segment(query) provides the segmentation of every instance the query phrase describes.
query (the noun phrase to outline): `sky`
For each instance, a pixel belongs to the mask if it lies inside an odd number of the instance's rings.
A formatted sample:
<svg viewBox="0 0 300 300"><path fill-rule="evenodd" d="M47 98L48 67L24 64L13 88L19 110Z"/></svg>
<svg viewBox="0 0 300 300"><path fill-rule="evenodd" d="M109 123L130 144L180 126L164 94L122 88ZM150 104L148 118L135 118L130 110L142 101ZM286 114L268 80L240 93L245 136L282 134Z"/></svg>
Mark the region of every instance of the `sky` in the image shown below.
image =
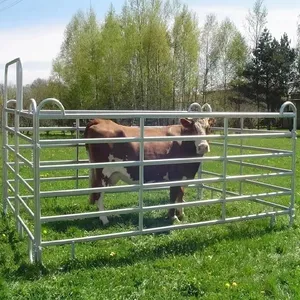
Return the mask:
<svg viewBox="0 0 300 300"><path fill-rule="evenodd" d="M92 6L96 13L100 22L103 20L111 4L115 7L116 12L120 12L125 0L22 0L0 0L0 83L4 83L4 67L7 62L18 57L21 59L23 67L23 80L24 84L30 83L37 78L48 78L51 73L52 60L58 55L64 36L64 30L74 14L80 9L86 12ZM232 20L240 31L246 35L246 24L245 19L248 12L253 6L255 0L180 0L181 3L188 5L189 9L195 12L199 20L200 27L204 22L206 14L213 13L216 15L219 22L228 17ZM264 3L268 11L267 26L273 36L279 39L285 31L291 40L294 46L296 42L296 32L298 17L300 14L300 0L265 0ZM15 73L12 67L9 70L9 83L15 83Z"/></svg>

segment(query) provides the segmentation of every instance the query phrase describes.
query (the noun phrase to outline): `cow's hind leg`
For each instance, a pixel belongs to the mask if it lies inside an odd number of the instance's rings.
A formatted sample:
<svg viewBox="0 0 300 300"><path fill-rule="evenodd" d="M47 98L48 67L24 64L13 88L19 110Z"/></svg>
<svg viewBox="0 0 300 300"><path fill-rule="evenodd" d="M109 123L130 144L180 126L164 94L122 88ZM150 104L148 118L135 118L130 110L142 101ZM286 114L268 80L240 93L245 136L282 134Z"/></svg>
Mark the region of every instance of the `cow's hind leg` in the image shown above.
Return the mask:
<svg viewBox="0 0 300 300"><path fill-rule="evenodd" d="M90 172L90 179L91 187L101 187L106 186L104 179L103 181L102 169L91 169ZM104 211L104 202L103 204L104 196L104 192L98 192L94 193L90 193L90 203L93 204L97 203L97 208L98 206L99 211ZM100 221L105 225L109 223L107 216L99 216Z"/></svg>
<svg viewBox="0 0 300 300"><path fill-rule="evenodd" d="M93 188L98 187L96 174L96 170L94 169L90 169L89 174L90 186ZM95 204L96 200L97 202L100 196L100 194L99 192L97 193L91 193L90 196L90 204Z"/></svg>
<svg viewBox="0 0 300 300"><path fill-rule="evenodd" d="M103 204L104 196L104 192L103 192L99 194L101 195L100 196L97 202L97 204L99 211L103 211L105 210L104 207L104 202ZM109 223L109 221L107 217L108 216L100 216L99 218L101 221L103 225L105 225Z"/></svg>

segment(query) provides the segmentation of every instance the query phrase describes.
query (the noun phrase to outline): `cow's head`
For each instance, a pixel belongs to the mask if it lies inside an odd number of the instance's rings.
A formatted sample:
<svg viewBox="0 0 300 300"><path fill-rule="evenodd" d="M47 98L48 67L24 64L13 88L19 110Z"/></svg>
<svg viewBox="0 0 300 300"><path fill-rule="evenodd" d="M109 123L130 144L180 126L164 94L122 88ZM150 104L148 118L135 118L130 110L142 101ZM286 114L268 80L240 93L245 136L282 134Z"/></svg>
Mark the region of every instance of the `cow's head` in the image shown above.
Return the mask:
<svg viewBox="0 0 300 300"><path fill-rule="evenodd" d="M211 130L211 128L214 124L215 123L215 119L209 118L200 119L196 119L184 118L185 119L180 119L180 122L183 127L183 134L186 135L197 135L200 137L194 140L197 155L201 155L201 156L210 151L209 143L206 139L202 139L201 136L210 134Z"/></svg>

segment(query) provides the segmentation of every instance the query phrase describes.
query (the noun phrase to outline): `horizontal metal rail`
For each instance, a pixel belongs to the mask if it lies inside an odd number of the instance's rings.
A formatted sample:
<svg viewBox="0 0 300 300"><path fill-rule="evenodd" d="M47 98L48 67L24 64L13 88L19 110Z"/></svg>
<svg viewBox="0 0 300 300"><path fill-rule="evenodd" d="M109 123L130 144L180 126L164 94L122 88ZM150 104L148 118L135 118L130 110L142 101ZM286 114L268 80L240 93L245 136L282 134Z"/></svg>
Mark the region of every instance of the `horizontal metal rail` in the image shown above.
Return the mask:
<svg viewBox="0 0 300 300"><path fill-rule="evenodd" d="M43 177L41 173L40 181L43 182L59 181L76 180L84 180L89 179L89 175L75 176L67 176L49 177ZM34 180L31 178L27 179L26 180L30 182Z"/></svg>
<svg viewBox="0 0 300 300"><path fill-rule="evenodd" d="M39 141L41 147L44 148L49 146L51 147L65 145L76 145L81 143L84 144L90 144L113 143L118 143L141 142L143 138L137 137L117 137L115 138L89 138L67 139L44 139ZM154 136L156 137L149 136L145 136L143 139L144 142L173 141L191 141L195 139L199 139L199 135L191 135L187 136ZM252 138L263 138L287 137L291 137L290 131L285 133L272 133L266 134L262 133L250 134L227 134L228 139L235 138L243 139L251 137ZM220 139L224 139L224 135L202 135L200 139L207 139L211 140Z"/></svg>
<svg viewBox="0 0 300 300"><path fill-rule="evenodd" d="M74 163L79 164L87 163L90 161L87 159L79 159L78 161L76 160L56 160L44 161L40 161L40 165L42 166L45 165L49 166L50 165L69 164L76 164Z"/></svg>
<svg viewBox="0 0 300 300"><path fill-rule="evenodd" d="M84 132L84 131L86 127L84 126L74 127L76 126L54 126L44 127L42 126L37 129L41 132L45 132L50 131L48 132L55 131L70 131L75 132L77 131ZM271 133L269 132L276 133L281 133L285 131L283 130L270 130L254 129L242 128L244 129L238 128L228 128L229 133L230 132L238 132L253 133L257 132L258 133ZM26 131L31 132L33 131L33 127L21 127L20 126L19 131ZM211 127L212 131L223 131L224 127ZM155 126L149 126L145 125L145 128L160 128L163 126L159 126L153 125ZM14 131L14 127L10 127L12 128L10 129ZM138 126L132 126L130 127L134 127L138 128ZM285 132L289 132L286 129Z"/></svg>
<svg viewBox="0 0 300 300"><path fill-rule="evenodd" d="M272 202L267 201L260 199L256 198L259 197L269 197L280 196L291 195L291 190L287 191L281 191L281 193L273 195L275 194L272 194L277 192L272 192L260 194L252 195L243 195L241 200L249 200L259 202L262 204L263 204L276 208L284 209L288 209L290 207ZM204 185L203 184L203 188L213 191L221 193L223 192L223 189L222 189L215 187ZM239 193L227 190L226 193L227 194L233 196L240 197ZM226 198L226 202L228 202L227 199L229 198ZM235 201L237 200L232 200Z"/></svg>
<svg viewBox="0 0 300 300"><path fill-rule="evenodd" d="M20 144L19 147L21 149L32 149L33 147L33 145L31 144ZM11 151L15 151L15 146L10 144L11 145L6 145L6 147L11 147L9 148L13 150Z"/></svg>
<svg viewBox="0 0 300 300"><path fill-rule="evenodd" d="M127 214L132 213L147 212L157 210L164 210L172 208L185 207L203 206L223 203L225 199L212 199L208 200L199 200L195 201L178 203L168 204L163 204L151 206L145 206L141 209L138 207L109 210L102 211L71 214L48 216L41 217L41 222L44 223L58 221L62 221L79 219L92 218L102 216L107 216L117 214ZM290 195L290 192L271 192L269 193L263 193L251 195L246 195L230 197L226 198L225 202L227 203L239 201L254 200L258 197L273 197L285 195ZM284 209L288 209L288 207L266 201L264 204L279 208Z"/></svg>
<svg viewBox="0 0 300 300"><path fill-rule="evenodd" d="M211 172L213 171L208 171L203 169L201 172L202 175L207 175L220 177L223 175L221 173Z"/></svg>
<svg viewBox="0 0 300 300"><path fill-rule="evenodd" d="M4 108L5 112L12 114L15 114L16 109L14 108L5 108L5 110Z"/></svg>
<svg viewBox="0 0 300 300"><path fill-rule="evenodd" d="M223 224L245 220L252 220L281 215L288 215L290 210L283 210L281 211L274 211L255 214L241 216L235 217L230 217L223 219L219 219L199 222L184 224L166 226L151 228L143 229L141 232L140 230L123 232L107 234L85 237L73 238L48 241L42 241L41 243L42 247L54 246L55 245L71 244L77 242L84 242L102 240L110 238L114 238L127 237L145 234L162 232L167 231L173 230L194 228L196 227L212 225Z"/></svg>
<svg viewBox="0 0 300 300"><path fill-rule="evenodd" d="M38 128L39 132L45 132L50 131L48 132L55 131L71 131L76 132L77 130L82 131L86 130L84 129L86 128L82 126L78 128L77 127L69 126L60 126L62 127L57 126L53 126L45 127L42 126ZM31 132L33 131L33 127L20 127L19 130L22 131L26 131Z"/></svg>
<svg viewBox="0 0 300 300"><path fill-rule="evenodd" d="M244 126L242 130L241 128L228 127L228 131L231 132L249 132L247 133L253 132L268 133L272 132L276 133L286 131L287 133L287 130L270 130L256 129L244 128ZM223 131L224 128L222 127L213 127L212 130L215 131Z"/></svg>
<svg viewBox="0 0 300 300"><path fill-rule="evenodd" d="M284 187L275 185L262 182L250 180L245 180L246 183L250 183L252 184L261 186L270 188L283 191L291 191L291 189L289 188Z"/></svg>
<svg viewBox="0 0 300 300"><path fill-rule="evenodd" d="M133 185L116 186L112 186L93 188L86 188L67 190L41 191L40 194L41 197L55 197L83 195L100 192L122 192L139 191L140 185L138 184L131 184ZM218 178L207 178L188 180L172 181L149 183L145 183L141 185L144 191L153 188L165 187L180 186L189 186L193 184L205 183L224 182L223 176ZM228 181L243 181L247 179L253 179L273 177L290 176L292 175L292 172L281 172L277 173L258 174L227 176L226 179Z"/></svg>
<svg viewBox="0 0 300 300"><path fill-rule="evenodd" d="M292 151L288 150L278 149L272 148L260 147L256 146L244 145L232 144L228 143L227 146L229 147L241 149L246 150L264 151L265 152L284 152L292 154ZM210 142L211 145L220 146L224 146L224 144L223 143L215 142Z"/></svg>
<svg viewBox="0 0 300 300"><path fill-rule="evenodd" d="M65 110L63 115L60 110L41 110L38 115L39 119L84 119L96 118L113 119L135 119L144 118L144 119L177 118L245 118L293 118L297 115L292 112L277 113L275 112L239 112L239 116L234 112L197 112L161 111L125 111L121 112L97 111L89 111L83 110L79 111ZM20 114L22 116L27 116L31 117L31 113L27 111L21 111Z"/></svg>
<svg viewBox="0 0 300 300"><path fill-rule="evenodd" d="M11 168L15 166L15 162L14 162L10 161L12 162L5 163L11 167ZM26 165L23 161L19 161L19 166L22 166Z"/></svg>
<svg viewBox="0 0 300 300"><path fill-rule="evenodd" d="M228 160L229 163L236 164L249 167L255 168L268 170L273 171L286 172L290 172L293 170L281 168L275 167L264 165L257 164L245 162L236 161L232 160Z"/></svg>
<svg viewBox="0 0 300 300"><path fill-rule="evenodd" d="M280 153L279 151L278 153L274 153L258 154L252 154L234 155L228 155L227 158L229 160L235 159L236 160L250 159L257 158L271 158L286 157L290 157L292 154L284 152Z"/></svg>
<svg viewBox="0 0 300 300"><path fill-rule="evenodd" d="M237 164L245 166L247 166L255 168L259 168L268 170L273 171L286 172L290 172L293 170L287 169L286 169L274 167L263 165L256 164L243 162L231 160L228 160L229 163ZM222 174L206 170L202 170L201 173L207 175L218 176L222 176Z"/></svg>
<svg viewBox="0 0 300 300"><path fill-rule="evenodd" d="M116 162L92 163L70 164L72 163L65 164L49 165L45 165L45 162L41 163L40 169L41 171L54 170L79 169L93 168L116 167L120 167L139 166L141 161L118 161ZM221 156L207 156L203 157L199 157L168 159L146 160L142 162L144 166L160 165L179 164L198 163L206 161L223 161L225 158ZM233 159L238 160L258 158L258 159L265 158L270 158L287 157L291 155L291 154L283 152L284 153L278 153L256 154L234 155L228 155L226 159L231 160Z"/></svg>
<svg viewBox="0 0 300 300"><path fill-rule="evenodd" d="M33 199L33 195L22 195L22 198L25 199L30 200L28 199ZM13 196L9 196L8 198L9 200L13 200L16 198Z"/></svg>
<svg viewBox="0 0 300 300"><path fill-rule="evenodd" d="M89 179L89 175L82 175L80 176L68 176L48 177L41 177L40 180L41 182L45 182L69 180L84 180ZM271 188L282 191L290 191L290 189L288 188L283 187L275 185L265 183L257 181L247 180L245 180L245 182ZM221 177L221 174L204 170L203 169L202 174L203 174ZM23 180L25 180L28 182L32 182L33 180L33 178L27 178ZM170 186L165 186L167 187L162 187L167 189ZM197 186L195 185L189 185L190 187L193 186Z"/></svg>
<svg viewBox="0 0 300 300"><path fill-rule="evenodd" d="M40 140L40 144L42 148L44 148L51 144L55 144L58 146L61 144L65 144L76 145L79 143L87 144L91 144L114 143L123 143L140 142L144 140L144 142L171 141L191 141L195 139L199 139L199 135L191 135L189 136L170 136L144 137L144 139L138 137L128 137L104 138L90 138L68 139L48 139ZM221 139L224 137L220 135L213 135L214 139ZM200 137L204 139L211 137L208 135L204 135Z"/></svg>

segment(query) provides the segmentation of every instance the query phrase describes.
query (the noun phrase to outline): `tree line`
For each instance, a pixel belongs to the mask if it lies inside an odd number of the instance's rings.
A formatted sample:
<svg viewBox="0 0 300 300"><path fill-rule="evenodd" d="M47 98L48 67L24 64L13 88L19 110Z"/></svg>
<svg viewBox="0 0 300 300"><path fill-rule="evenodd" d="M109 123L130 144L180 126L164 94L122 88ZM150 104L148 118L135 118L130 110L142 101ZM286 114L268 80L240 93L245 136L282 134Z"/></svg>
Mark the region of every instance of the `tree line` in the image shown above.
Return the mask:
<svg viewBox="0 0 300 300"><path fill-rule="evenodd" d="M229 18L219 22L214 14L207 15L204 24L200 27L197 15L186 6L175 0L127 0L118 14L111 5L103 21L99 22L95 11L91 9L87 12L78 11L72 18L66 28L64 38L59 55L53 61L52 75L47 79L38 79L24 88L24 99L34 98L38 101L50 96L60 99L67 109L151 109L155 110L176 109L186 109L190 103L196 101L202 103L208 102L213 105L214 110L246 110L251 106L260 111L265 110L274 111L294 93L299 92L300 72L300 42L293 48L286 33L278 40L272 36L267 27L267 10L262 0L257 0L247 16L248 33L245 37ZM300 41L300 26L297 34ZM10 87L12 95L14 88Z"/></svg>

